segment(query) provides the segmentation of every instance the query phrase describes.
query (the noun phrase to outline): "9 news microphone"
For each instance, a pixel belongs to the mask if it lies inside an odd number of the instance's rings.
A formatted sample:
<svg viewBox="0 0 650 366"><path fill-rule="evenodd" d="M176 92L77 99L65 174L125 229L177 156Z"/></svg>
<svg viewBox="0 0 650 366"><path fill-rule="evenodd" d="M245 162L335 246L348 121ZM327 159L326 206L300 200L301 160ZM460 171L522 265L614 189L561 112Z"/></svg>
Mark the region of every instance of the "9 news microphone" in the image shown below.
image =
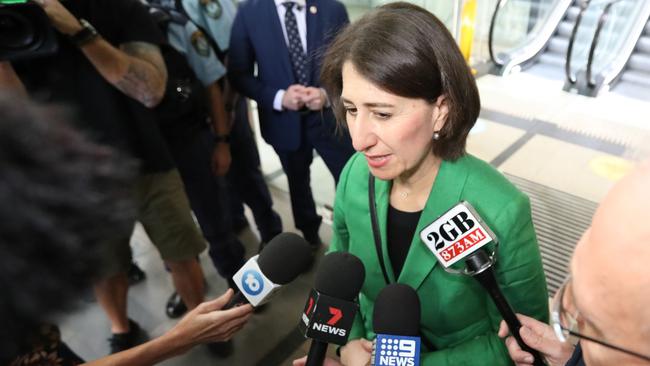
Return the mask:
<svg viewBox="0 0 650 366"><path fill-rule="evenodd" d="M420 321L420 302L417 293L410 286L394 283L383 288L375 301L373 316L373 328L377 336L373 343L373 350L371 361L371 366L393 366L397 365L408 366L420 366L420 339L419 335Z"/></svg>
<svg viewBox="0 0 650 366"><path fill-rule="evenodd" d="M253 306L258 306L267 302L278 291L280 287L292 281L309 267L312 257L310 246L302 237L293 233L281 233L272 239L262 250L259 254L249 259L232 278L239 289L223 309L228 309L243 303L249 303Z"/></svg>
<svg viewBox="0 0 650 366"><path fill-rule="evenodd" d="M355 256L349 253L341 252L334 252L324 256L316 272L315 287L311 292L305 307L299 327L307 338L313 339L310 348L305 366L322 366L326 355L328 343L343 345L347 342L348 336L359 306L354 302L363 284L365 277L365 270L361 261Z"/></svg>
<svg viewBox="0 0 650 366"><path fill-rule="evenodd" d="M490 242L497 242L497 238L485 223L470 203L463 201L453 207L424 229L420 234L421 238L445 268L449 267L460 260L464 260L468 274L478 281L491 297L497 308L510 329L513 336L523 350L533 355L534 359L533 366L544 366L543 359L539 353L525 344L519 333L521 325L512 308L503 294L496 280L492 266L493 262L482 248Z"/></svg>

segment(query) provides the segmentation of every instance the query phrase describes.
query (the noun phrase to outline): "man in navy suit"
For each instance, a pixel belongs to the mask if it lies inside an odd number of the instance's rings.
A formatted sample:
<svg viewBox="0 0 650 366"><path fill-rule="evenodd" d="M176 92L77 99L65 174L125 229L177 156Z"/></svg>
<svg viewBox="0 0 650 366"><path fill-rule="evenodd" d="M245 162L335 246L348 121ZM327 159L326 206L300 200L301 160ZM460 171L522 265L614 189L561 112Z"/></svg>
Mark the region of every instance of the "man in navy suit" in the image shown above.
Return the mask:
<svg viewBox="0 0 650 366"><path fill-rule="evenodd" d="M306 239L317 248L321 244L318 234L321 218L317 213L310 186L310 165L313 159L313 148L321 156L336 181L344 165L354 151L348 136L336 133L334 116L328 104L325 91L320 88L319 74L323 53L337 32L349 22L345 7L336 0L249 0L241 4L232 28L228 72L229 78L236 89L257 102L262 136L276 150L288 180L295 226L302 231ZM253 70L257 64L257 75Z"/></svg>

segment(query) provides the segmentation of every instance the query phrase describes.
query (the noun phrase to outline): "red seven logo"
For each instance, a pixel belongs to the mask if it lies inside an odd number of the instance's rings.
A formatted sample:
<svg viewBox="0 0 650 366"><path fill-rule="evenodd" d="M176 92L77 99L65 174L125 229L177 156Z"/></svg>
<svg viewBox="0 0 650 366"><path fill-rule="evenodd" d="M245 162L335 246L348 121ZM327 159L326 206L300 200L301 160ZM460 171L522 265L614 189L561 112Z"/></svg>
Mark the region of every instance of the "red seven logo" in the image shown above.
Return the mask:
<svg viewBox="0 0 650 366"><path fill-rule="evenodd" d="M327 322L327 324L332 326L336 324L343 316L342 312L339 308L329 307L329 311L332 316Z"/></svg>
<svg viewBox="0 0 650 366"><path fill-rule="evenodd" d="M309 315L311 311L314 304L314 299L311 297L309 298L308 307L305 313L307 315Z"/></svg>

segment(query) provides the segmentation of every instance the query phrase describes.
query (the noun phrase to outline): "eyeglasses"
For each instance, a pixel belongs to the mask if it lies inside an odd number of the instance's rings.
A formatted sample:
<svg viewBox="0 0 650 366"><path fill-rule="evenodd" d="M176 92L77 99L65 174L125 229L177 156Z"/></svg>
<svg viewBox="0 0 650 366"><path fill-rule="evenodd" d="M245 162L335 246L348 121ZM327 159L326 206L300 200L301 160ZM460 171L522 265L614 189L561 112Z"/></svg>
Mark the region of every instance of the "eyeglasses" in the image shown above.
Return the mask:
<svg viewBox="0 0 650 366"><path fill-rule="evenodd" d="M552 326L558 339L562 342L569 341L576 344L579 339L583 339L603 346L612 349L634 356L650 362L650 357L606 342L577 332L580 321L580 315L573 300L573 295L571 289L571 279L569 276L560 288L553 300L551 316L552 322Z"/></svg>

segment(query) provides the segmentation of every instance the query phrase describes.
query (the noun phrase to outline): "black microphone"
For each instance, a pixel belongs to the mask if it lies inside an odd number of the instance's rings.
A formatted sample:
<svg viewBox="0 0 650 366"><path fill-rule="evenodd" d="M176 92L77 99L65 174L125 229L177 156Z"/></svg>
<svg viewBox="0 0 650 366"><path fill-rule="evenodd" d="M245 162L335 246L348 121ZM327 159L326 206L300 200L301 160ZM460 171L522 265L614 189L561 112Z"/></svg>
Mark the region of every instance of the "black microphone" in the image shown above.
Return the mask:
<svg viewBox="0 0 650 366"><path fill-rule="evenodd" d="M344 252L334 252L324 256L316 272L315 287L311 292L302 315L302 320L299 325L305 336L313 340L307 357L306 366L322 366L329 343L344 345L347 341L358 307L355 301L362 286L365 278L365 270L361 261L354 255Z"/></svg>
<svg viewBox="0 0 650 366"><path fill-rule="evenodd" d="M259 306L267 301L278 291L280 287L292 281L299 275L307 270L312 260L310 245L299 235L292 233L281 233L272 239L262 250L259 254L249 259L232 278L239 290L223 308L228 309L240 304L249 303L254 306Z"/></svg>
<svg viewBox="0 0 650 366"><path fill-rule="evenodd" d="M373 328L377 336L373 343L373 351L371 359L371 366L393 366L397 365L420 366L420 339L419 335L421 310L419 297L413 288L407 285L394 283L386 286L379 294L375 302L373 317Z"/></svg>
<svg viewBox="0 0 650 366"><path fill-rule="evenodd" d="M424 229L421 233L421 238L441 263L448 271L450 266L461 260L465 261L466 269L463 273L476 279L488 293L511 331L512 335L523 350L533 355L534 359L533 366L544 366L542 355L524 342L519 333L521 325L512 308L503 294L496 280L493 269L494 262L486 253L482 247L492 242L497 243L497 238L470 203L463 201L453 207Z"/></svg>

